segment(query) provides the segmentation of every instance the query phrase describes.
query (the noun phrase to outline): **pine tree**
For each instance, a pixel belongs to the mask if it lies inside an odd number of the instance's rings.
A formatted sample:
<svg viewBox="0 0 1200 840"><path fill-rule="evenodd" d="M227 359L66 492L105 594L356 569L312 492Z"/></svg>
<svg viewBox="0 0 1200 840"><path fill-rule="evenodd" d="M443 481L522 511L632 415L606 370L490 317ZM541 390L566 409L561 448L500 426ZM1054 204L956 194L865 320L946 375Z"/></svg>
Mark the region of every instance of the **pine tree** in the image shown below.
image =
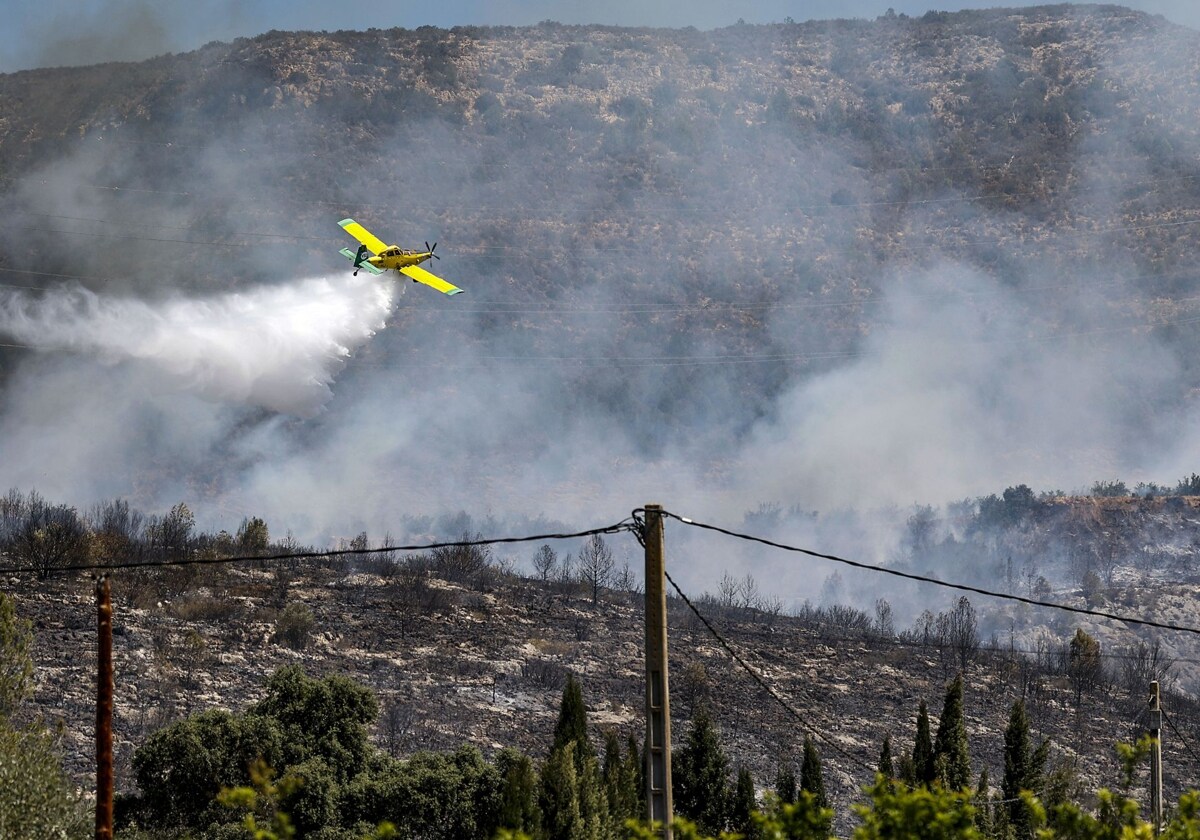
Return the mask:
<svg viewBox="0 0 1200 840"><path fill-rule="evenodd" d="M878 772L886 779L896 779L896 773L891 751L891 747L890 734L885 734L882 746L878 767Z"/></svg>
<svg viewBox="0 0 1200 840"><path fill-rule="evenodd" d="M813 794L815 804L820 808L828 808L828 803L824 783L820 757L814 742L810 737L806 736L804 743L800 777L800 790Z"/></svg>
<svg viewBox="0 0 1200 840"><path fill-rule="evenodd" d="M780 764L774 782L774 790L780 802L786 804L795 804L797 792L797 781L791 760L787 760Z"/></svg>
<svg viewBox="0 0 1200 840"><path fill-rule="evenodd" d="M731 830L739 833L748 840L757 836L756 832L757 828L753 822L751 816L757 805L756 800L754 783L750 771L742 765L738 772L730 807L729 826Z"/></svg>
<svg viewBox="0 0 1200 840"><path fill-rule="evenodd" d="M915 783L928 788L935 779L936 769L927 708L923 699L919 705L916 734L912 755L912 760L915 779Z"/></svg>
<svg viewBox="0 0 1200 840"><path fill-rule="evenodd" d="M577 762L576 771L582 770L582 762L585 757L595 756L587 734L586 708L583 700L581 687L573 674L569 674L560 705L560 710L554 733L552 752L561 748L568 743L573 742L580 748L576 752Z"/></svg>
<svg viewBox="0 0 1200 840"><path fill-rule="evenodd" d="M674 803L676 813L695 822L702 833L715 835L725 828L729 796L728 761L720 744L718 733L707 710L702 707L694 718L683 747L676 756L672 766Z"/></svg>
<svg viewBox="0 0 1200 840"><path fill-rule="evenodd" d="M948 790L962 790L969 788L971 772L968 741L965 728L963 702L963 678L958 674L947 689L934 745L935 762L941 766L940 781Z"/></svg>

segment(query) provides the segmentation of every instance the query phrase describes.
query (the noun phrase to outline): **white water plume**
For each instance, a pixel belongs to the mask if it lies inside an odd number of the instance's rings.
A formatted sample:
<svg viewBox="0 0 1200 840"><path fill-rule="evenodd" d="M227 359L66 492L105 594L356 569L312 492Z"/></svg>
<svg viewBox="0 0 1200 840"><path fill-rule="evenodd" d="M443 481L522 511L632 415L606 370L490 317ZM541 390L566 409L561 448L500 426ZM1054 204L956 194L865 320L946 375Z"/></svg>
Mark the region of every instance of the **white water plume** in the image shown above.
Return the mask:
<svg viewBox="0 0 1200 840"><path fill-rule="evenodd" d="M63 287L38 296L19 291L0 296L0 336L39 351L65 351L93 355L112 365L131 359L159 371L175 387L214 401L250 404L306 417L314 413L330 398L330 384L347 356L383 326L395 296L395 284L367 275L362 277L306 278L287 284L200 298L178 298L157 302L99 295L80 287Z"/></svg>

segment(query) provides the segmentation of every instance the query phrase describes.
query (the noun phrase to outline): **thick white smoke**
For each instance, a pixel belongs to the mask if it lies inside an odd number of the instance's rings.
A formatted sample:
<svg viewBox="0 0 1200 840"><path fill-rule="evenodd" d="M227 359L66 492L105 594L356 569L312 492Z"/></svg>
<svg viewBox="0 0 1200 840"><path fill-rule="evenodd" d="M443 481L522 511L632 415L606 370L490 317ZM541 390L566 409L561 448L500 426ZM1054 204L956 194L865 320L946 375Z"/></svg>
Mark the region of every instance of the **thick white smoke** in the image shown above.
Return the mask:
<svg viewBox="0 0 1200 840"><path fill-rule="evenodd" d="M80 287L68 287L36 297L20 291L0 295L0 337L42 351L62 351L94 357L111 364L133 359L159 372L175 388L218 402L245 403L300 416L311 416L329 399L331 382L347 356L383 326L395 296L395 284L368 275L309 278L278 286L263 287L206 298L176 298L159 302L101 296Z"/></svg>

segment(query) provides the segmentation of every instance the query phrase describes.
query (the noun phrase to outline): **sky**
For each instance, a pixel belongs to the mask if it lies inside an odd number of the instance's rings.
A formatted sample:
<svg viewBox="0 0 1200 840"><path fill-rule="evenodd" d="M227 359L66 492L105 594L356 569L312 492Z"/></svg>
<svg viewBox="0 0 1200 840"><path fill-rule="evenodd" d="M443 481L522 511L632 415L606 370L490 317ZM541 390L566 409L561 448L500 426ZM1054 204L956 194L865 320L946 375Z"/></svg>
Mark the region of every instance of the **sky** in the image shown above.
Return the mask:
<svg viewBox="0 0 1200 840"><path fill-rule="evenodd" d="M917 16L929 10L1039 5L1018 0L1005 4L974 0L932 5L928 0L809 0L805 2L762 0L732 4L715 0L607 0L601 3L578 0L445 0L441 3L364 0L351 4L334 4L319 0L197 0L154 3L149 0L49 0L37 3L0 0L0 73L38 67L97 63L112 60L138 60L167 52L189 51L213 40L225 41L273 30L325 30L464 25L529 25L546 19L567 23L632 26L717 28L738 22L759 23L835 18L875 18L888 10ZM1189 0L1130 0L1122 5L1156 14L1183 25L1200 29L1200 5Z"/></svg>

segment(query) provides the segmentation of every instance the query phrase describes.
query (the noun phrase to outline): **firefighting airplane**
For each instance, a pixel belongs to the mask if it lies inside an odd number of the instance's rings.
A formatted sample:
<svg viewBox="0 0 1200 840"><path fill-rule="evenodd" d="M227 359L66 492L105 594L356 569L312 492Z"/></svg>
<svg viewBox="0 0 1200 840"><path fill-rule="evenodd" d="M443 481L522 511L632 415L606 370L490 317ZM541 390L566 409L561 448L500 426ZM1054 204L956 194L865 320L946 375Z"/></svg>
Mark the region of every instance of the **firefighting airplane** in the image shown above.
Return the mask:
<svg viewBox="0 0 1200 840"><path fill-rule="evenodd" d="M355 276L361 268L380 275L387 270L394 270L409 277L415 282L421 282L447 295L455 295L464 291L421 267L420 263L433 259L441 259L435 253L436 243L431 247L426 241L426 250L422 252L387 245L354 220L347 218L338 223L343 229L361 243L356 254L345 247L339 252L353 263ZM367 256L368 251L376 256Z"/></svg>

